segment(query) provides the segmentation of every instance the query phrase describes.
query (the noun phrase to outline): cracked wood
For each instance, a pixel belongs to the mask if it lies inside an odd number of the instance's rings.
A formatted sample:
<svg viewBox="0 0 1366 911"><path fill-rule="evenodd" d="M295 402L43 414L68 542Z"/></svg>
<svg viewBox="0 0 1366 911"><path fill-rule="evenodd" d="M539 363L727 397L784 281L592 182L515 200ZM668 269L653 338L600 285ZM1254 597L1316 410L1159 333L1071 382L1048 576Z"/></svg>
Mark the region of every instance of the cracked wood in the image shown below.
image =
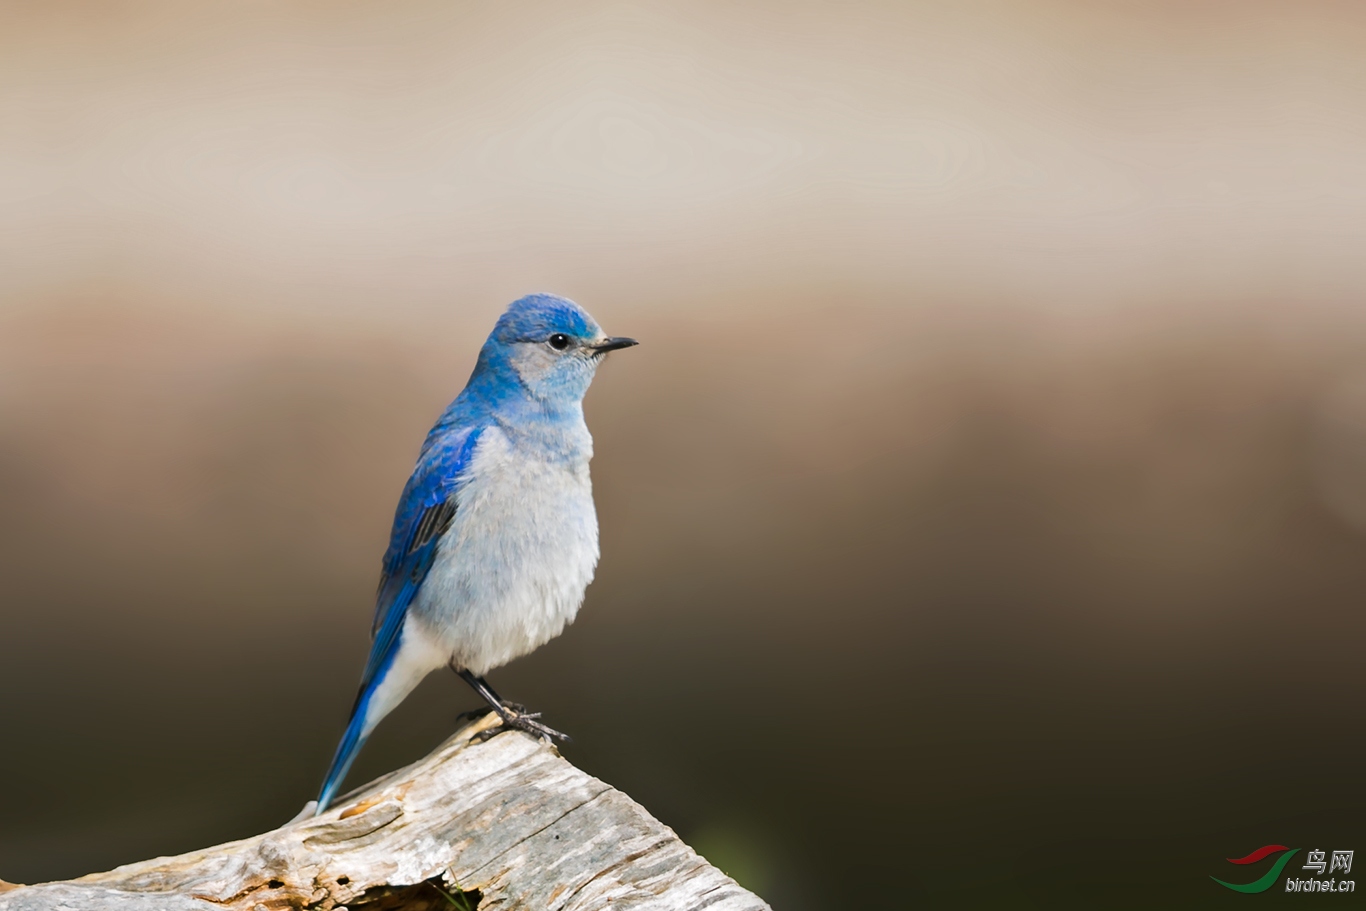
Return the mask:
<svg viewBox="0 0 1366 911"><path fill-rule="evenodd" d="M174 857L139 862L65 882L0 890L0 911L35 911L68 907L92 911L205 911L209 909L458 908L460 902L483 911L499 909L554 909L564 911L616 908L760 911L768 906L703 859L629 797L568 764L553 747L518 732L503 732L482 743L472 739L498 722L491 714L464 728L425 759L354 791L320 817L303 819L258 836Z"/></svg>

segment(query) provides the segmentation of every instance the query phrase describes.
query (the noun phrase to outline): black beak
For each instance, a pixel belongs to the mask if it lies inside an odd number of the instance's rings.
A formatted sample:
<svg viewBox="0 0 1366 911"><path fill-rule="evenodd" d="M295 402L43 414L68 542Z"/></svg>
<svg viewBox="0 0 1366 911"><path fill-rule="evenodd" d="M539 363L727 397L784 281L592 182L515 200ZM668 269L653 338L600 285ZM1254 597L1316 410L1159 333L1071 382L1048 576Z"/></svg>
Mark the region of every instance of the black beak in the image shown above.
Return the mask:
<svg viewBox="0 0 1366 911"><path fill-rule="evenodd" d="M638 341L632 338L624 337L610 337L595 345L585 346L592 350L595 354L604 354L610 351L631 347L637 345Z"/></svg>

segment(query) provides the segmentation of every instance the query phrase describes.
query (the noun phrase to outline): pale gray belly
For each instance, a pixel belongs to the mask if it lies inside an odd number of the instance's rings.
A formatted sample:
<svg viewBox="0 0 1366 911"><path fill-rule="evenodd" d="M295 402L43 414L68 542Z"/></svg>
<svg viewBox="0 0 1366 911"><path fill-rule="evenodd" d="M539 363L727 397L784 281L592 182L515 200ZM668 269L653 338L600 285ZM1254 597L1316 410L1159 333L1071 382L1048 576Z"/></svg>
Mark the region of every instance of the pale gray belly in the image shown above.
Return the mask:
<svg viewBox="0 0 1366 911"><path fill-rule="evenodd" d="M480 675L536 648L558 635L575 617L598 560L598 531L586 457L580 462L549 461L515 455L502 433L491 427L482 439L472 462L469 479L460 492L455 520L438 546L437 557L414 602L412 613L432 642L447 652L455 665Z"/></svg>

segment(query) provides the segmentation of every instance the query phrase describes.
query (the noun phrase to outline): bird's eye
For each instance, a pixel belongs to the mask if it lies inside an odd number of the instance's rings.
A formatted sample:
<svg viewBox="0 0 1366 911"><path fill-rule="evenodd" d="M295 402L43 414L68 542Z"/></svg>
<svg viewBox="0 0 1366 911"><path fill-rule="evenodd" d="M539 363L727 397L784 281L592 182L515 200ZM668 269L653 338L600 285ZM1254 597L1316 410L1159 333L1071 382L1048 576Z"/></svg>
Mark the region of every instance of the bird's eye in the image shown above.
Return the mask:
<svg viewBox="0 0 1366 911"><path fill-rule="evenodd" d="M570 340L567 335L560 333L555 333L550 336L547 343L553 348L561 351L569 347Z"/></svg>

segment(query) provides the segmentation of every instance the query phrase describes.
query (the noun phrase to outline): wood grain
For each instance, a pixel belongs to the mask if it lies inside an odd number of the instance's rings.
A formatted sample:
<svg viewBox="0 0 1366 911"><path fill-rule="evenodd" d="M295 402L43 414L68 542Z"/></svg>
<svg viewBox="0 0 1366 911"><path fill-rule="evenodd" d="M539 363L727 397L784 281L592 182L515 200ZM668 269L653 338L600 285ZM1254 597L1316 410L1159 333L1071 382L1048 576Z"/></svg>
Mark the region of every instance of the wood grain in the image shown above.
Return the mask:
<svg viewBox="0 0 1366 911"><path fill-rule="evenodd" d="M572 766L550 745L518 732L502 732L481 743L475 736L497 724L488 715L459 731L425 759L352 792L322 816L295 821L262 835L174 857L142 861L74 880L0 891L0 911L70 908L97 911L209 909L445 909L449 911L508 909L714 909L718 911L758 911L769 906L708 863L629 797Z"/></svg>

